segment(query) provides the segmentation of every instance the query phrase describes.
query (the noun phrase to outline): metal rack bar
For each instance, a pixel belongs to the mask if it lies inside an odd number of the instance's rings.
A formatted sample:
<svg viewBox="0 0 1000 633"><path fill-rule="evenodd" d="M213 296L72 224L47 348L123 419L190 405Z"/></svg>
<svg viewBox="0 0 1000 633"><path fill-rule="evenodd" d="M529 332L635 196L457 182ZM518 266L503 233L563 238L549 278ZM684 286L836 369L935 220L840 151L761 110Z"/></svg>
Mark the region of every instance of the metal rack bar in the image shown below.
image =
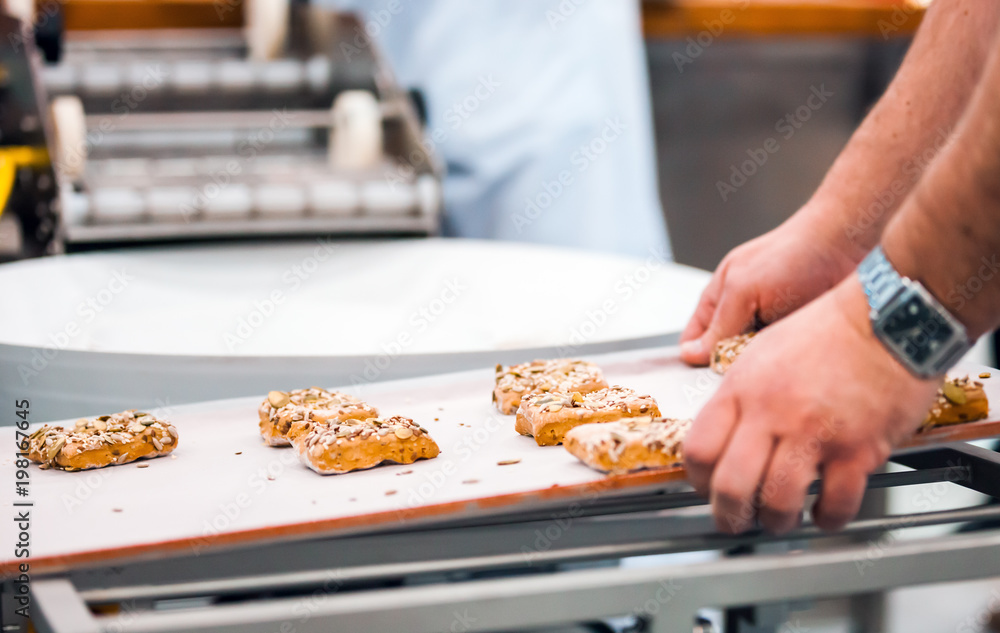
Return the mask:
<svg viewBox="0 0 1000 633"><path fill-rule="evenodd" d="M861 537L861 542L824 551L758 553L689 566L575 571L558 570L562 564L683 551L718 551L815 540L829 536L811 524L779 537L756 531L737 536L715 533L706 503L691 493L648 490L640 494L595 499L587 505L575 499L464 523L398 527L381 533L266 544L267 556L249 556L240 549L109 567L73 571L64 576L37 579L31 586L42 633L91 633L121 626L114 616L91 616L88 605L108 603L143 605L128 611L128 630L133 633L213 631L269 632L291 623L297 631L383 630L430 631L474 631L577 622L625 614L648 616L655 632L689 631L696 608L723 607L883 591L894 587L1000 575L1000 533L990 532L911 542L876 541L868 536L898 529L1000 518L1000 505L856 520L835 536ZM948 481L990 494L998 491L1000 460L994 452L969 446L953 446L896 456L892 460L919 470L871 476L869 489ZM162 600L204 598L207 605L170 611L151 608ZM480 573L515 572L517 576L498 580L467 580ZM299 622L297 612L309 615Z"/></svg>
<svg viewBox="0 0 1000 633"><path fill-rule="evenodd" d="M557 583L548 575L343 593L337 586L318 596L282 598L172 611L138 611L127 614L130 633L213 632L265 633L291 626L301 633L325 631L404 630L413 633L449 631L460 621L462 631L482 631L578 622L625 614L648 615L655 632L690 631L695 610L707 606L730 606L879 591L896 587L1000 575L1000 561L994 554L1000 546L1000 534L994 533L896 544L884 551L878 563L860 572L857 561L865 555L865 545L820 552L740 557L693 565L560 572ZM115 617L97 617L100 631L115 626Z"/></svg>

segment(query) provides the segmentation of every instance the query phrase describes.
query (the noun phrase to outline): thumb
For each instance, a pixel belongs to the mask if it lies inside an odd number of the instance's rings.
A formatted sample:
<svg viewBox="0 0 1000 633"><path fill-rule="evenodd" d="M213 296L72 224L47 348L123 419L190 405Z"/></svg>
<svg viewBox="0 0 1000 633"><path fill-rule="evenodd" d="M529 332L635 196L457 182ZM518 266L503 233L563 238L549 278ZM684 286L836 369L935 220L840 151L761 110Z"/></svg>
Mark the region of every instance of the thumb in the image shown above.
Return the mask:
<svg viewBox="0 0 1000 633"><path fill-rule="evenodd" d="M699 338L682 343L680 350L682 360L692 365L704 366L708 364L712 353L719 340L740 334L752 327L757 310L756 302L751 299L748 291L739 291L728 288L723 294L713 314L709 325Z"/></svg>

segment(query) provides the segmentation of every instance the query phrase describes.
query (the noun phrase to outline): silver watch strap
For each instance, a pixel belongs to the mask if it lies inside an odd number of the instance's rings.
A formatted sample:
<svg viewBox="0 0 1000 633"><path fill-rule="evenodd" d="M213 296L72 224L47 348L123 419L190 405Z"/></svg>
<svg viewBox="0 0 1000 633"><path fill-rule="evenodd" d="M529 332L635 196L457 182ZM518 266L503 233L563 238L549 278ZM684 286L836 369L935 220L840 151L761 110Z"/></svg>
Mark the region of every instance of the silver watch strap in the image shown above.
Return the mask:
<svg viewBox="0 0 1000 633"><path fill-rule="evenodd" d="M881 246L877 246L866 256L857 269L859 277L870 307L875 313L883 309L889 302L893 298L905 288L904 280L897 272L885 256Z"/></svg>

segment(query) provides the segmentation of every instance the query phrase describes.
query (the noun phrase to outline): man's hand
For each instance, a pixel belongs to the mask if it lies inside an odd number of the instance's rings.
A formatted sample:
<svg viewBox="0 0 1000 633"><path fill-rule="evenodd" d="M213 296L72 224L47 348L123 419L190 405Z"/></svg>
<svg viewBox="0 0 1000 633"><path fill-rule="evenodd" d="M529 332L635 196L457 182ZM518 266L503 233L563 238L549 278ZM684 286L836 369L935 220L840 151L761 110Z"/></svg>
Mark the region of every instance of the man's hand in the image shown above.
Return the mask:
<svg viewBox="0 0 1000 633"><path fill-rule="evenodd" d="M810 482L821 476L822 490L813 511L814 522L825 530L839 529L856 515L865 492L867 476L887 460L891 450L915 432L932 401L940 381L916 379L891 357L871 332L866 299L856 275L852 275L834 289L786 319L762 332L729 370L719 390L698 415L685 444L686 466L690 481L700 493L710 496L717 525L724 532L737 533L750 528L757 517L769 531L781 533L798 526Z"/></svg>
<svg viewBox="0 0 1000 633"><path fill-rule="evenodd" d="M818 224L801 213L775 229L734 249L723 260L717 268L681 338L681 357L685 362L696 365L706 365L716 343L720 340L778 320L826 292L846 276L858 262L863 253L844 251L830 239L826 239Z"/></svg>

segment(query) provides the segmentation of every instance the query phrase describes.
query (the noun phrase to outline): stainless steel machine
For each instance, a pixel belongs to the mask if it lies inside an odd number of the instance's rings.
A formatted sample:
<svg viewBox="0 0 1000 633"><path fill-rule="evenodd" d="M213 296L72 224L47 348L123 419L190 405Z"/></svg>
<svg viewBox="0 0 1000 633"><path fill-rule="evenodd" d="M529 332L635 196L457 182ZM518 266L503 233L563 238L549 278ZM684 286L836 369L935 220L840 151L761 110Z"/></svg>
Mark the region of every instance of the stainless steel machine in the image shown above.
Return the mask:
<svg viewBox="0 0 1000 633"><path fill-rule="evenodd" d="M419 99L398 85L357 18L304 4L267 1L246 2L244 28L158 29L68 32L61 41L58 62L41 65L32 34L25 23L7 18L0 34L9 68L30 69L12 76L16 92L32 87L38 98L34 128L43 134L53 167L39 161L56 182L21 183L44 209L18 214L22 219L44 214L54 226L40 250L50 252L100 245L166 240L273 235L432 235L438 231L441 205L441 166L423 142ZM25 118L3 120L2 136L8 139L8 129L26 129ZM35 23L49 19L40 7Z"/></svg>

